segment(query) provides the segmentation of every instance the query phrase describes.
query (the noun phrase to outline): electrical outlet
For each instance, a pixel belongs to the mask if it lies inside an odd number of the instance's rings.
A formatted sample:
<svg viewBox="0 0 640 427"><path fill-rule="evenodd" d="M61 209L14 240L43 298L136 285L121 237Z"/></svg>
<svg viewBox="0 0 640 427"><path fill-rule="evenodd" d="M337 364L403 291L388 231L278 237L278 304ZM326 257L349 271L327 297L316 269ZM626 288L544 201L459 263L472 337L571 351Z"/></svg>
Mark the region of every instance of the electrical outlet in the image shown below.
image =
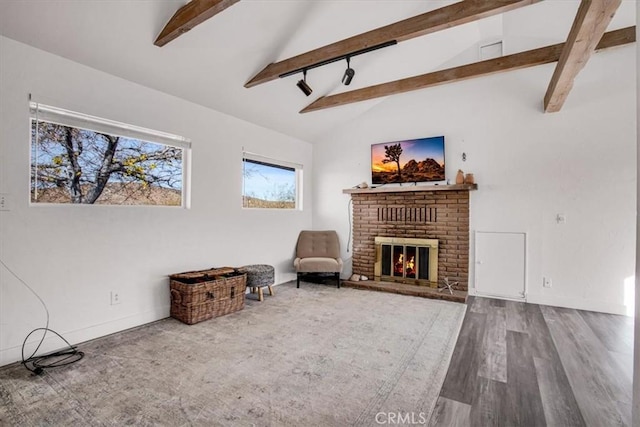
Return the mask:
<svg viewBox="0 0 640 427"><path fill-rule="evenodd" d="M543 287L547 288L551 288L552 286L552 282L551 278L545 277L543 279Z"/></svg>
<svg viewBox="0 0 640 427"><path fill-rule="evenodd" d="M110 295L111 305L116 305L121 303L121 297L119 292L115 291L111 291Z"/></svg>
<svg viewBox="0 0 640 427"><path fill-rule="evenodd" d="M5 193L0 193L0 211L10 211L10 203L9 194Z"/></svg>

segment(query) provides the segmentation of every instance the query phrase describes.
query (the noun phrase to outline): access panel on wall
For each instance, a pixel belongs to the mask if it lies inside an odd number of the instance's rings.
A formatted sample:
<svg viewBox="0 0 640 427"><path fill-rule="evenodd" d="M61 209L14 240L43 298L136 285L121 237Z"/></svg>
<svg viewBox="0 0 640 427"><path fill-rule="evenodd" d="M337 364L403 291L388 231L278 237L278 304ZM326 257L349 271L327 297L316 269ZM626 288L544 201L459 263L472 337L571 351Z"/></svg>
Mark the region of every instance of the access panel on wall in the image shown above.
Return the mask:
<svg viewBox="0 0 640 427"><path fill-rule="evenodd" d="M477 294L481 296L492 296L524 300L526 288L526 234L517 232L486 232L476 231L475 236L475 289Z"/></svg>

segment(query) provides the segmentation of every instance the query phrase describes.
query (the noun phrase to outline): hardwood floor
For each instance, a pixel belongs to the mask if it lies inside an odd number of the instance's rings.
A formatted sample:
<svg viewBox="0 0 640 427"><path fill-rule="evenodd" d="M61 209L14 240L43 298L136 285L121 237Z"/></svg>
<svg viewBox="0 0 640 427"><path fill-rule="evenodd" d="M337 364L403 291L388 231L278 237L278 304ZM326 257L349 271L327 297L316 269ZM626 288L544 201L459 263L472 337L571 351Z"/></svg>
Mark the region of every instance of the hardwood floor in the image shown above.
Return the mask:
<svg viewBox="0 0 640 427"><path fill-rule="evenodd" d="M628 317L478 297L469 297L467 312L450 365L430 425L447 426L631 426L632 371L633 357L633 319Z"/></svg>

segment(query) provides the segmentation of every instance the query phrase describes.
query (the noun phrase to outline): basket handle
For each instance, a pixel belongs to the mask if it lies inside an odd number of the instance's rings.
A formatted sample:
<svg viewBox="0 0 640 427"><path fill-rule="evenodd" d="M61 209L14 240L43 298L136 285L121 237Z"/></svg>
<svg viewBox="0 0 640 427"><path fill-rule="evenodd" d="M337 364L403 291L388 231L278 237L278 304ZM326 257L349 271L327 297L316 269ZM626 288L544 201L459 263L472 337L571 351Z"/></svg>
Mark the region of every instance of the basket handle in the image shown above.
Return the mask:
<svg viewBox="0 0 640 427"><path fill-rule="evenodd" d="M235 297L235 287L231 287L230 291L231 293L230 292L230 297L233 298Z"/></svg>
<svg viewBox="0 0 640 427"><path fill-rule="evenodd" d="M170 289L171 297L172 302L179 304L181 303L182 299L181 293L174 289Z"/></svg>
<svg viewBox="0 0 640 427"><path fill-rule="evenodd" d="M213 292L209 291L207 291L206 295L207 299L215 299L215 296Z"/></svg>

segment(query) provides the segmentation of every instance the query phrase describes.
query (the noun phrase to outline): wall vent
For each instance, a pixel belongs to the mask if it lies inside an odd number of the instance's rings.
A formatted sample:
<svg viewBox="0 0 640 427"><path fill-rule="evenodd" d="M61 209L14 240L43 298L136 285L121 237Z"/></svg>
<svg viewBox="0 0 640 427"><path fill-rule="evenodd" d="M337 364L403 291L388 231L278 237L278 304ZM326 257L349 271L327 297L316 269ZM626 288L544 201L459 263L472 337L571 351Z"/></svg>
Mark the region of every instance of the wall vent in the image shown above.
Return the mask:
<svg viewBox="0 0 640 427"><path fill-rule="evenodd" d="M437 209L434 207L423 206L419 207L393 206L387 206L385 207L379 207L377 217L378 221L382 222L421 223L437 222Z"/></svg>

